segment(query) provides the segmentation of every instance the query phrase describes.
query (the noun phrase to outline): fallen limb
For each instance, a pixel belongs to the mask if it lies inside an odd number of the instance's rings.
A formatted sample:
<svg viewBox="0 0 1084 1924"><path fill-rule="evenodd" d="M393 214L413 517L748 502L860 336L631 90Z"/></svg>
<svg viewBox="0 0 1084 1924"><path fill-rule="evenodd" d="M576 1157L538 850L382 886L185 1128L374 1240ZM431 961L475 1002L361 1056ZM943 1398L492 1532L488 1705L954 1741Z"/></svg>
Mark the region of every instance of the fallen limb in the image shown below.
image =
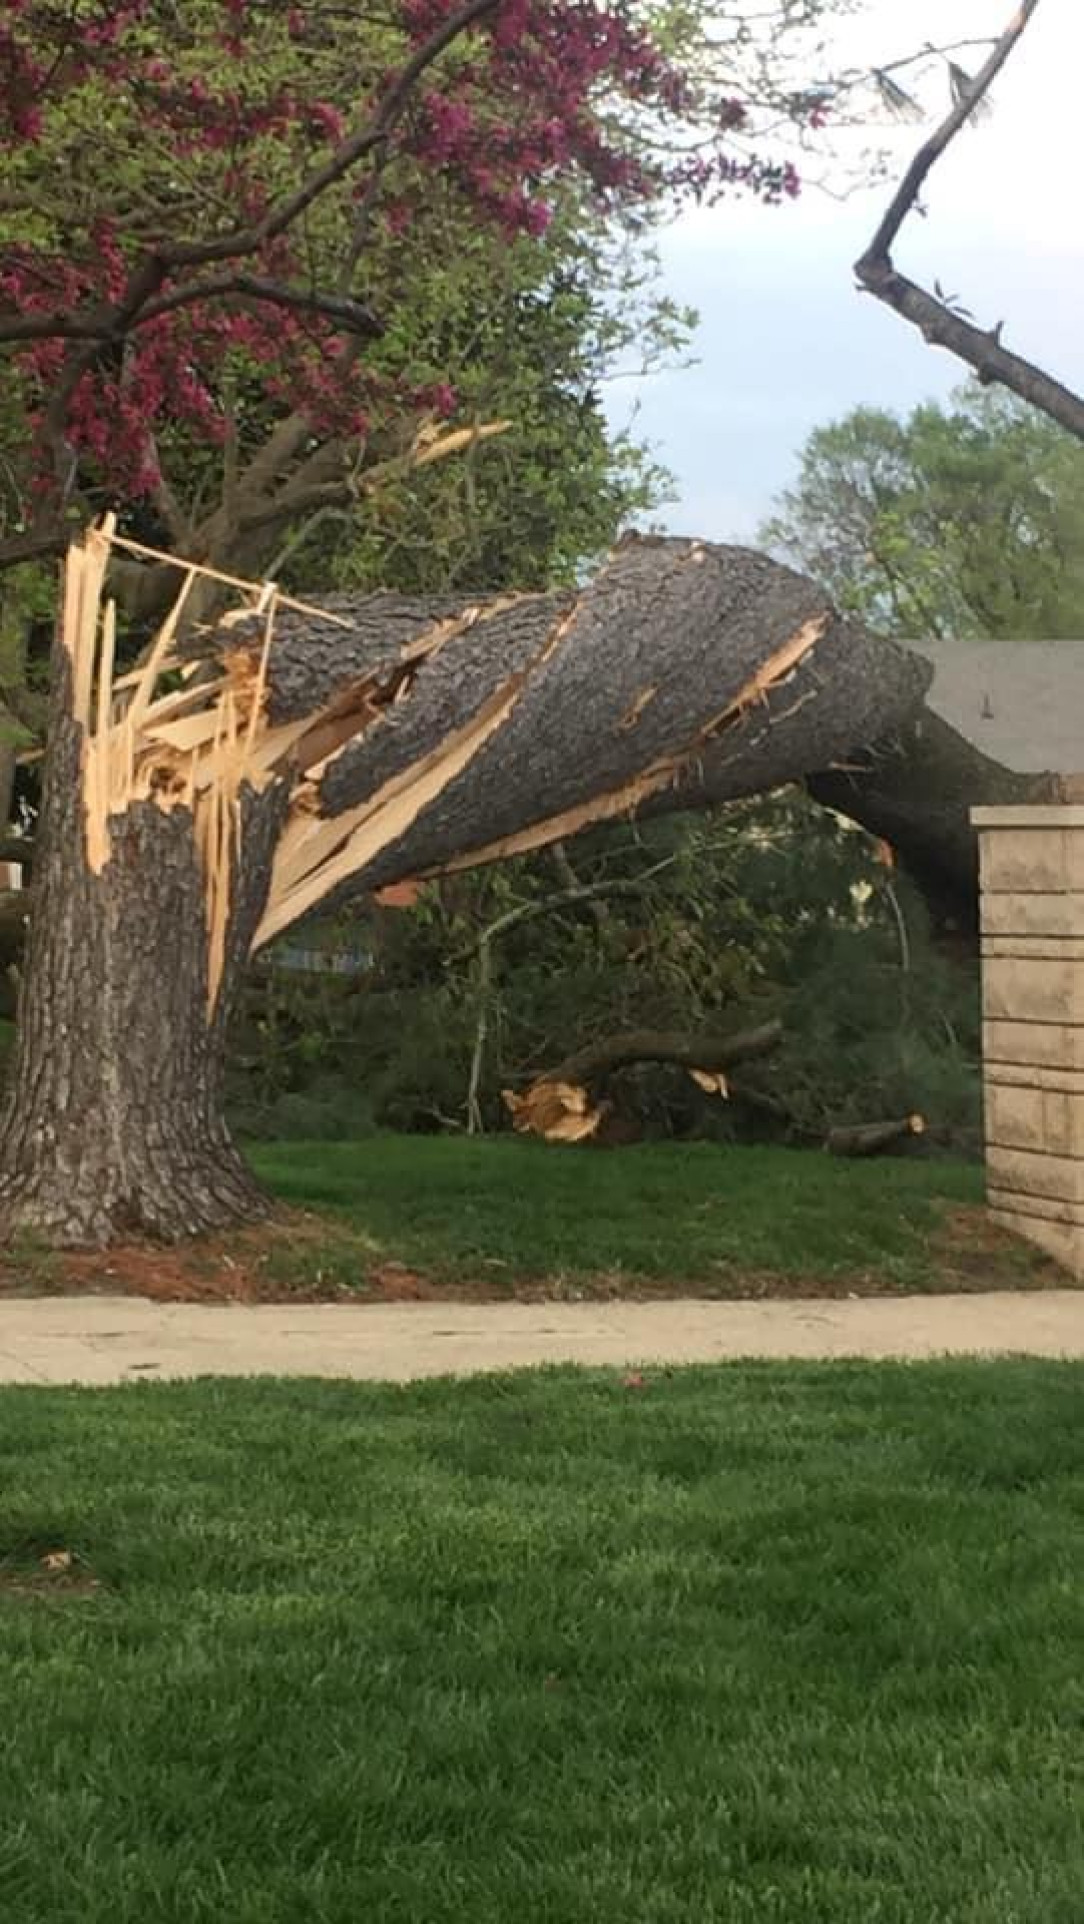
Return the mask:
<svg viewBox="0 0 1084 1924"><path fill-rule="evenodd" d="M584 885L578 882L573 874L570 886L556 895L518 905L483 928L477 939L477 1018L467 1097L467 1130L472 1134L484 1132L480 1098L481 1084L489 1025L493 946L499 937L520 923L584 901L593 908L602 906L597 899L603 895L641 893L654 876L671 865L677 858L672 856L656 862L638 878L607 881ZM571 874L571 867L565 854L564 861Z"/></svg>
<svg viewBox="0 0 1084 1924"><path fill-rule="evenodd" d="M690 1070L717 1073L773 1051L782 1040L783 1024L775 1019L753 1029L725 1035L700 1036L677 1032L645 1030L629 1031L584 1047L547 1073L544 1079L592 1085L602 1082L617 1070L644 1062L673 1064Z"/></svg>
<svg viewBox="0 0 1084 1924"><path fill-rule="evenodd" d="M896 1120L876 1122L867 1124L836 1127L829 1131L824 1145L828 1153L842 1157L864 1157L878 1154L904 1139L922 1136L926 1130L925 1118L917 1112Z"/></svg>
<svg viewBox="0 0 1084 1924"><path fill-rule="evenodd" d="M611 1106L602 1094L609 1077L621 1069L645 1062L673 1064L687 1069L701 1087L725 1095L727 1070L743 1062L771 1052L782 1039L782 1023L774 1021L728 1036L691 1036L678 1032L642 1030L626 1032L580 1050L534 1082L521 1094L505 1089L503 1098L517 1132L536 1134L549 1141L575 1142L593 1137Z"/></svg>

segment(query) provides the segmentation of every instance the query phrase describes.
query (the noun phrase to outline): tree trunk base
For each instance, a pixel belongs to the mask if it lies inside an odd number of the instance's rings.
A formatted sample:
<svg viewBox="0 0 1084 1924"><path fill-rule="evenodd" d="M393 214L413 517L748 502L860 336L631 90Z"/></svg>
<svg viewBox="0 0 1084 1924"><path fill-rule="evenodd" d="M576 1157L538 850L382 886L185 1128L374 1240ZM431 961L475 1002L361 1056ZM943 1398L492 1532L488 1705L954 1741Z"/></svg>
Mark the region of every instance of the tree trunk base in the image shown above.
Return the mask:
<svg viewBox="0 0 1084 1924"><path fill-rule="evenodd" d="M111 1244L145 1240L167 1243L237 1228L265 1219L274 1208L227 1135L164 1134L158 1142L141 1142L137 1161L119 1153L105 1161L98 1140L47 1137L43 1131L31 1132L14 1115L0 1137L5 1173L0 1180L0 1236L6 1243L21 1235L40 1238L57 1248L102 1248Z"/></svg>

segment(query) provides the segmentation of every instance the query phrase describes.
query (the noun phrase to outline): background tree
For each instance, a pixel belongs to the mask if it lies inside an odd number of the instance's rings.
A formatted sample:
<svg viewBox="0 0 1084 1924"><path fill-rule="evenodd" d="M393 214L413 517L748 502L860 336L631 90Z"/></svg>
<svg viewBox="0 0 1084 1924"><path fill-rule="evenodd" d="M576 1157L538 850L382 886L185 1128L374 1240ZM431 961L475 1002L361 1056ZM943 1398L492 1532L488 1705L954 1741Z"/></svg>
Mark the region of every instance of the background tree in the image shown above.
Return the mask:
<svg viewBox="0 0 1084 1924"><path fill-rule="evenodd" d="M1078 638L1084 634L1084 452L1077 441L1025 403L1001 391L970 384L945 405L929 403L902 418L884 410L862 409L813 433L802 454L798 482L783 498L761 536L773 550L825 583L836 600L884 632L906 638Z"/></svg>

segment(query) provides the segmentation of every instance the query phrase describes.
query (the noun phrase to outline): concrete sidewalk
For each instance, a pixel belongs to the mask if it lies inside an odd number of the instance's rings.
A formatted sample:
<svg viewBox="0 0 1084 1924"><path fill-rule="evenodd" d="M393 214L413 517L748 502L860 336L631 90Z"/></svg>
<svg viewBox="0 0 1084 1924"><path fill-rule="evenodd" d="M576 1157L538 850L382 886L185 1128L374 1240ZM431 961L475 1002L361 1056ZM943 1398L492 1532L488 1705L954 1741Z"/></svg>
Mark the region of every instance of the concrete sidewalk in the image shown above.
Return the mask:
<svg viewBox="0 0 1084 1924"><path fill-rule="evenodd" d="M1084 1292L1068 1291L770 1302L694 1301L605 1303L208 1306L158 1303L139 1298L94 1296L0 1301L0 1383L95 1385L207 1375L280 1375L394 1380L552 1363L611 1365L710 1362L736 1358L918 1358L949 1354L1015 1354L1084 1358Z"/></svg>

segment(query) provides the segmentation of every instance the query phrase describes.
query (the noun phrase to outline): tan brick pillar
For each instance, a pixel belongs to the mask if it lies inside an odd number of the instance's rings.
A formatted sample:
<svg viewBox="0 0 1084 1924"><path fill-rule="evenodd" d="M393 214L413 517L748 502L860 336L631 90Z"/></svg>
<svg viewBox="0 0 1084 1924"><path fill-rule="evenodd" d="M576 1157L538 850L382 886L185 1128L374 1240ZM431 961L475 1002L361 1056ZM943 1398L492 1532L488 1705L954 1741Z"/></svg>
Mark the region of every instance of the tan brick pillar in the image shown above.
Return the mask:
<svg viewBox="0 0 1084 1924"><path fill-rule="evenodd" d="M983 987L984 1089L988 1199L996 1218L1049 1252L1084 1281L1084 805L976 808L971 816L979 832Z"/></svg>

